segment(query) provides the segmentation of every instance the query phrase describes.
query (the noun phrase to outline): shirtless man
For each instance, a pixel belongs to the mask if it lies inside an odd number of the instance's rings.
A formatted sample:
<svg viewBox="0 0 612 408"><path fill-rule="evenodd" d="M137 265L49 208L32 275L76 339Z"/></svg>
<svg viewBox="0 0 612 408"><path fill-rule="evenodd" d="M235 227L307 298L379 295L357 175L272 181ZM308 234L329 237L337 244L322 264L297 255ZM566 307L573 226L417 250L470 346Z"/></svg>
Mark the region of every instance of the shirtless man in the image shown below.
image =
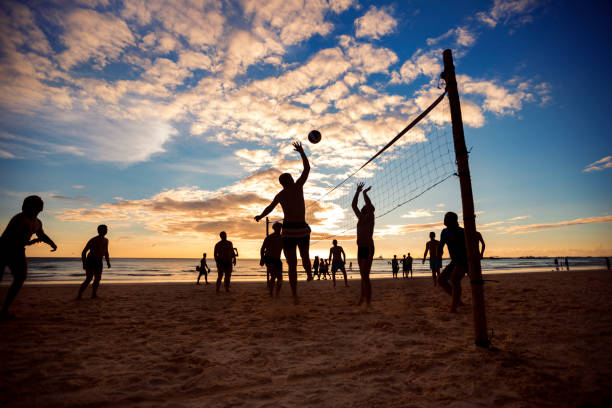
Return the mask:
<svg viewBox="0 0 612 408"><path fill-rule="evenodd" d="M457 213L451 212L447 212L444 218L444 224L447 228L442 231L440 243L438 250L438 258L442 258L444 246L447 245L451 259L451 263L444 268L439 277L438 282L439 286L452 296L451 312L455 313L458 306L463 306L461 299L461 280L467 271L468 267L467 251L465 241L464 229L459 226Z"/></svg>
<svg viewBox="0 0 612 408"><path fill-rule="evenodd" d="M234 249L232 242L227 240L227 235L225 231L221 231L220 236L221 240L214 246L214 257L218 271L218 277L216 283L216 292L219 292L222 279L224 279L224 284L226 292L229 292L231 276L233 267L236 265L236 252Z"/></svg>
<svg viewBox="0 0 612 408"><path fill-rule="evenodd" d="M2 279L5 267L9 268L13 277L13 282L6 295L0 314L0 320L8 320L14 316L7 311L9 307L21 288L27 276L27 263L25 253L25 246L31 245L40 242L44 242L51 246L52 252L56 250L58 246L43 232L42 223L36 216L43 210L43 200L38 196L29 196L24 199L22 207L22 212L14 216L9 222L0 238L0 282ZM36 234L37 238L32 240L31 239L32 234Z"/></svg>
<svg viewBox="0 0 612 408"><path fill-rule="evenodd" d="M441 258L438 257L438 250L440 242L435 239L435 232L429 232L430 240L431 241L427 242L422 262L424 264L427 257L428 251L430 255L429 262L433 280L435 286L437 286L438 278L440 273L441 265Z"/></svg>
<svg viewBox="0 0 612 408"><path fill-rule="evenodd" d="M101 278L103 267L103 258L106 258L107 267L111 269L108 250L108 239L104 237L107 233L107 225L100 225L97 227L98 235L90 239L83 250L81 256L82 258L83 268L86 272L86 276L85 280L80 287L78 292L77 299L81 299L83 294L93 277L94 281L92 287L92 299L97 297L97 291Z"/></svg>
<svg viewBox="0 0 612 408"><path fill-rule="evenodd" d="M208 285L209 283L207 279L208 272L209 274L210 272L210 268L208 267L206 259L207 255L206 253L203 253L203 257L200 261L199 271L199 275L197 281L197 285L199 285L201 276L204 275L205 279L205 284Z"/></svg>
<svg viewBox="0 0 612 408"><path fill-rule="evenodd" d="M312 280L311 264L309 256L310 228L305 221L305 207L303 187L309 175L310 167L308 160L301 143L295 141L292 146L301 156L304 168L300 177L295 182L289 173L280 174L279 181L283 188L274 198L270 205L265 208L261 214L254 218L258 222L272 211L279 203L283 209L284 217L282 228L283 249L288 266L288 272L294 303L298 304L297 291L297 262L296 247L299 248L303 266L306 271L308 281Z"/></svg>
<svg viewBox="0 0 612 408"><path fill-rule="evenodd" d="M364 183L359 183L355 194L352 201L352 208L358 219L357 226L358 263L361 277L361 295L358 305L362 305L365 299L366 303L366 307L369 307L371 300L371 287L370 274L374 253L374 247L373 234L375 222L374 208L367 194L371 187L364 190L363 191ZM359 194L362 190L365 204L360 210L358 207L358 200Z"/></svg>
<svg viewBox="0 0 612 408"><path fill-rule="evenodd" d="M343 272L345 287L349 286L347 282L347 276L345 268L345 262L346 258L345 253L342 247L338 245L337 240L334 239L332 242L333 245L330 249L328 260L332 262L332 269L331 267L333 283L334 289L336 286L336 281L335 277L338 270L340 270Z"/></svg>
<svg viewBox="0 0 612 408"><path fill-rule="evenodd" d="M268 274L270 278L268 282L270 297L273 297L275 284L276 280L276 298L278 298L282 284L282 269L281 252L283 248L283 244L281 234L282 224L276 221L273 225L273 233L269 235L264 239L260 252L260 266L266 265Z"/></svg>

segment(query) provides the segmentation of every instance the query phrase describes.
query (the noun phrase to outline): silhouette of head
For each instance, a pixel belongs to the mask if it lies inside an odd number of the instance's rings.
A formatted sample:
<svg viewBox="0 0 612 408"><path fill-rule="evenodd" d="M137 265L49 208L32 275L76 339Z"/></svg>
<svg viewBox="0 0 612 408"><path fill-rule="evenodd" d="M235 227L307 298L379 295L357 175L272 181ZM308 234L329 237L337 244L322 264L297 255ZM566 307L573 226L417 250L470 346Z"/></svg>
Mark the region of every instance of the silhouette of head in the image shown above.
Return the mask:
<svg viewBox="0 0 612 408"><path fill-rule="evenodd" d="M28 215L35 216L43 210L43 201L40 197L36 195L32 195L25 198L22 205L22 211Z"/></svg>
<svg viewBox="0 0 612 408"><path fill-rule="evenodd" d="M279 183L284 187L288 187L294 184L294 180L290 173L284 173L279 176Z"/></svg>
<svg viewBox="0 0 612 408"><path fill-rule="evenodd" d="M396 255L394 253L394 258L396 258Z"/></svg>
<svg viewBox="0 0 612 408"><path fill-rule="evenodd" d="M103 236L107 234L108 229L106 225L102 224L97 227L97 231L99 235Z"/></svg>
<svg viewBox="0 0 612 408"><path fill-rule="evenodd" d="M272 227L275 232L280 232L282 228L282 224L278 221L274 223Z"/></svg>
<svg viewBox="0 0 612 408"><path fill-rule="evenodd" d="M205 253L203 253L203 258L206 258L207 254Z"/></svg>
<svg viewBox="0 0 612 408"><path fill-rule="evenodd" d="M454 227L458 226L458 217L456 213L452 212L448 212L445 214L444 221L444 225L448 227Z"/></svg>
<svg viewBox="0 0 612 408"><path fill-rule="evenodd" d="M223 232L220 232L220 237L222 240L226 240L227 236L226 232L225 231L221 231Z"/></svg>
<svg viewBox="0 0 612 408"><path fill-rule="evenodd" d="M430 232L429 237L430 235L430 239L434 239L435 237L435 232Z"/></svg>
<svg viewBox="0 0 612 408"><path fill-rule="evenodd" d="M317 256L315 256L315 259L319 259L319 257Z"/></svg>
<svg viewBox="0 0 612 408"><path fill-rule="evenodd" d="M403 258L406 258L406 255L403 255Z"/></svg>
<svg viewBox="0 0 612 408"><path fill-rule="evenodd" d="M337 241L335 238L332 242L333 245L336 246L337 246Z"/></svg>

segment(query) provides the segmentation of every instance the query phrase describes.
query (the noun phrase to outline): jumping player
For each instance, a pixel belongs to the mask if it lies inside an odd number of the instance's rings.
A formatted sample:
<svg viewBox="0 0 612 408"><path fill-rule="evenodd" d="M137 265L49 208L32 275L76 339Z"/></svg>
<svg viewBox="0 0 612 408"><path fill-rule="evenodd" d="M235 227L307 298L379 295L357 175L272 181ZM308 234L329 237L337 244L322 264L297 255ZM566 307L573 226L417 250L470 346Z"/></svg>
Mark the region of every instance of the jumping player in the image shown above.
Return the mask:
<svg viewBox="0 0 612 408"><path fill-rule="evenodd" d="M309 256L310 228L305 221L305 206L303 188L310 171L310 165L301 143L294 141L293 148L301 155L304 170L296 182L289 173L280 174L279 181L283 188L274 198L270 205L265 208L261 214L254 218L257 222L271 212L279 203L283 209L284 219L282 228L283 248L288 265L288 273L294 302L298 304L297 291L297 262L296 247L299 248L303 266L306 271L308 281L312 280L311 264Z"/></svg>
<svg viewBox="0 0 612 408"><path fill-rule="evenodd" d="M282 284L282 269L281 252L283 248L283 243L281 235L282 226L280 222L275 222L273 225L273 233L269 235L264 239L260 252L260 264L262 267L265 263L270 278L268 282L270 297L273 297L275 284L276 280L276 298L278 298Z"/></svg>
<svg viewBox="0 0 612 408"><path fill-rule="evenodd" d="M27 263L25 253L25 246L31 245L39 242L43 242L51 246L53 253L57 248L56 244L44 233L42 226L42 222L36 217L43 209L44 204L42 199L38 196L27 196L23 201L22 212L14 216L9 222L0 238L0 282L2 279L5 267L9 268L13 277L13 282L7 292L0 314L0 320L7 320L15 316L8 312L9 307L21 288L27 276ZM32 240L31 239L32 234L36 234L37 238Z"/></svg>
<svg viewBox="0 0 612 408"><path fill-rule="evenodd" d="M90 239L83 250L81 256L82 258L83 268L86 272L86 278L80 287L78 292L77 299L81 299L83 293L93 278L94 280L92 287L92 299L97 297L97 291L101 278L103 267L103 258L106 258L107 267L111 268L109 259L108 246L109 241L105 236L108 230L106 225L99 225L97 228L98 235Z"/></svg>

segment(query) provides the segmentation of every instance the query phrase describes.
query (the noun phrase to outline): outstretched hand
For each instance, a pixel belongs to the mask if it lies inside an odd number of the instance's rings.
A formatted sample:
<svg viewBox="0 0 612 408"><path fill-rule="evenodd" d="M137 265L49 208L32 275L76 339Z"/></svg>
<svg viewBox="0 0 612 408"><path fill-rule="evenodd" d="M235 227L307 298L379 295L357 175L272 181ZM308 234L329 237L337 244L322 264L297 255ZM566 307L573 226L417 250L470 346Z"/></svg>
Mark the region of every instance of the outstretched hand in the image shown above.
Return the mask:
<svg viewBox="0 0 612 408"><path fill-rule="evenodd" d="M372 187L373 186L370 186L364 190L364 193L368 193Z"/></svg>
<svg viewBox="0 0 612 408"><path fill-rule="evenodd" d="M296 141L292 143L294 150L300 153L304 153L304 150L302 144L300 143L302 142Z"/></svg>
<svg viewBox="0 0 612 408"><path fill-rule="evenodd" d="M362 191L365 184L364 182L359 182L357 185L357 191L358 193Z"/></svg>
<svg viewBox="0 0 612 408"><path fill-rule="evenodd" d="M57 246L53 246L50 252L55 252L57 250Z"/></svg>
<svg viewBox="0 0 612 408"><path fill-rule="evenodd" d="M258 215L259 216L255 216L254 218L256 222L259 222L260 221L262 217Z"/></svg>

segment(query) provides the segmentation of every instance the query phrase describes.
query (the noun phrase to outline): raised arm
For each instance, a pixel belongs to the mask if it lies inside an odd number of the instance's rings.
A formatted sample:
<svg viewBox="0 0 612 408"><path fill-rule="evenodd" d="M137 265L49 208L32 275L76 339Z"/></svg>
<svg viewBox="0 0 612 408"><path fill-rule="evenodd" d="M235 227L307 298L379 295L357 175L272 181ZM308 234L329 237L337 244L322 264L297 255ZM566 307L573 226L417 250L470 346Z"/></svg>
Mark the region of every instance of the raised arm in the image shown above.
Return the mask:
<svg viewBox="0 0 612 408"><path fill-rule="evenodd" d="M364 184L365 183L361 182L357 184L357 189L353 198L352 203L352 208L356 216L359 218L361 215L360 211L358 207L358 197L360 192L362 191Z"/></svg>
<svg viewBox="0 0 612 408"><path fill-rule="evenodd" d="M261 214L253 218L258 222L263 218L273 211L275 207L279 204L280 200L279 199L279 195L277 194L271 203L271 204L266 207Z"/></svg>
<svg viewBox="0 0 612 408"><path fill-rule="evenodd" d="M52 248L51 252L56 251L57 247L57 245L53 242L51 238L46 235L41 226L41 227L36 233L37 237L43 242L48 244Z"/></svg>
<svg viewBox="0 0 612 408"><path fill-rule="evenodd" d="M308 159L305 153L301 143L296 141L297 142L293 142L293 146L295 151L299 153L302 159L304 169L301 175L296 182L299 185L303 186L307 179L310 171L310 167Z"/></svg>
<svg viewBox="0 0 612 408"><path fill-rule="evenodd" d="M371 188L371 186L370 186L363 191L364 200L367 206L371 207L373 211L374 207L368 195L368 193Z"/></svg>

